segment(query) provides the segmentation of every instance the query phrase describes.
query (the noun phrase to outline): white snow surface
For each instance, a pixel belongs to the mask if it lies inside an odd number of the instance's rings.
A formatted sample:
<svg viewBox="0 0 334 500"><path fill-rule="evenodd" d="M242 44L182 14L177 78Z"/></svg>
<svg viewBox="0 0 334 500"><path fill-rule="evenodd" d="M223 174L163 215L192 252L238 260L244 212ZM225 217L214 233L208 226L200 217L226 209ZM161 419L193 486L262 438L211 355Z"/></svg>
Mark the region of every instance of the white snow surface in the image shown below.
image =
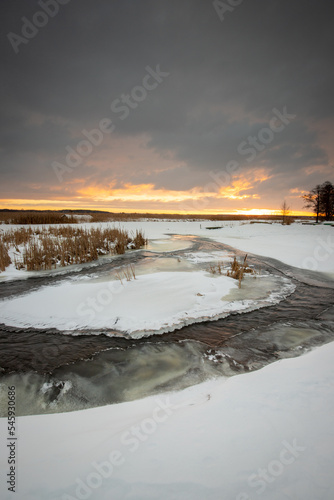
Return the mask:
<svg viewBox="0 0 334 500"><path fill-rule="evenodd" d="M84 223L79 226L89 228L94 227L115 226L134 232L138 229L142 229L147 238L153 240L164 240L170 234L204 236L216 241L224 243L243 251L273 258L299 268L334 274L334 228L330 225L321 224L315 225L304 225L298 221L288 226L277 223L253 223L242 221L218 221L214 222L206 220L200 221L154 220L137 220L135 221L123 221L119 223ZM0 279L4 279L19 276L13 266L9 266L5 272L0 274ZM19 227L11 225L0 225L0 231L6 231ZM158 241L153 245L157 248L163 244ZM210 230L205 228L215 226L220 229ZM21 276L28 273L19 272ZM184 248L188 247L186 241Z"/></svg>
<svg viewBox="0 0 334 500"><path fill-rule="evenodd" d="M91 328L112 328L132 334L139 332L165 332L193 322L225 315L232 311L243 311L249 309L250 304L246 302L224 301L224 295L237 286L235 281L225 276L215 277L203 272L191 272L155 273L138 276L136 280L128 282L93 283L73 280L57 286L43 288L28 295L0 302L0 319L8 325L17 326L53 327L68 330ZM208 237L216 241L224 243L248 253L253 253L277 259L287 264L306 269L316 270L334 276L334 232L332 227L327 225L312 226L296 223L286 227L277 223L269 224L237 222L212 223L208 221L147 221L122 222L122 227L131 233L140 228L149 239L152 250L169 251L189 247L189 240L171 239L169 235L195 235ZM219 252L193 253L189 250L188 259L192 263L219 260ZM15 271L11 265L6 271L0 275L0 279L10 279L29 275L23 271ZM3 225L1 229L6 230L12 226ZM222 259L226 260L226 253L221 252ZM219 229L208 230L215 224ZM282 297L286 296L286 291L283 291Z"/></svg>
<svg viewBox="0 0 334 500"><path fill-rule="evenodd" d="M140 275L134 280L129 281L123 280L96 281L87 279L69 280L56 285L43 287L36 291L21 296L0 301L0 322L17 327L54 328L70 333L92 328L98 334L100 329L114 329L137 338L155 333L164 333L192 323L225 316L235 311L240 312L252 310L279 302L294 291L295 287L288 279L281 280L280 289L263 291L261 300L248 298L246 290L244 299L229 299L229 292L238 289L238 283L235 279L222 275L213 275L205 271L194 271L190 272L159 272ZM257 277L254 286L260 285L261 277ZM248 276L244 280L255 280Z"/></svg>
<svg viewBox="0 0 334 500"><path fill-rule="evenodd" d="M17 326L54 327L67 330L78 328L115 328L126 332L167 330L185 322L193 322L201 318L205 319L224 312L228 312L238 307L236 303L220 300L231 290L238 287L236 280L225 276L214 277L203 271L198 272L164 272L142 275L131 281L116 281L92 283L80 280L63 283L57 286L47 286L37 291L18 298L6 300L0 303L0 316L6 324Z"/></svg>
<svg viewBox="0 0 334 500"><path fill-rule="evenodd" d="M334 343L330 343L298 358L278 361L258 371L226 379L220 378L180 391L126 403L78 412L51 415L20 417L17 422L18 435L17 490L16 494L7 491L5 481L1 481L0 492L1 500L71 500L76 499L113 500L248 500L262 498L269 500L332 500L334 487L334 430L333 426L334 408ZM3 471L7 465L7 450L5 445L7 432L7 419L0 419L2 442L0 457Z"/></svg>
<svg viewBox="0 0 334 500"><path fill-rule="evenodd" d="M139 223L148 238L162 238L164 234L189 234L207 237L215 241L221 242L245 252L251 253L276 259L294 267L333 274L334 278L334 228L329 225L307 225L297 222L288 226L277 223L251 223L242 221L222 222L201 221L191 222L176 221L166 222L158 222L142 221L125 223L124 227L130 230L135 228ZM205 228L215 226L220 229L210 230Z"/></svg>

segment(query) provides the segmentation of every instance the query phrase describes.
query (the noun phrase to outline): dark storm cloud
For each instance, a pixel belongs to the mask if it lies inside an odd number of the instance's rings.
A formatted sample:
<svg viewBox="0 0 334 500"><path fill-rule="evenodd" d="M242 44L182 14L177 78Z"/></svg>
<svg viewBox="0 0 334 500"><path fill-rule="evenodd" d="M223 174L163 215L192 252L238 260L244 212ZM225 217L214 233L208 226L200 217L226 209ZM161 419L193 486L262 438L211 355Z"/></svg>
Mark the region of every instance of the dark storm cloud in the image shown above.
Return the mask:
<svg viewBox="0 0 334 500"><path fill-rule="evenodd" d="M205 181L206 172L219 169L230 160L238 159L245 170L256 165L269 168L276 174L294 172L311 165L327 165L330 160L315 126L325 119L333 120L333 70L332 57L334 9L330 1L246 0L220 20L210 0L94 0L70 0L66 5L59 5L59 12L25 44L20 44L16 55L6 35L10 32L21 34L23 16L31 20L40 7L37 1L1 2L2 34L2 115L0 124L2 157L1 170L9 181L11 171L17 180L17 173L22 171L22 179L41 177L52 182L51 162L64 156L66 145L75 146L81 129L95 128L103 117L111 118L116 126L114 137L133 137L139 134L149 134L149 147L162 154L169 152L180 167L167 172L138 176L137 182L152 182L167 189L189 189ZM282 111L285 106L297 118L282 132L251 163L238 156L237 149L240 142L267 126L274 107ZM111 103L141 84L148 65L155 70L156 65L169 74L124 120L109 108ZM289 175L284 175L285 181L289 186ZM29 167L24 160L25 155L29 158ZM82 169L73 175L83 175ZM95 168L94 178L99 176ZM101 171L101 183L105 173Z"/></svg>

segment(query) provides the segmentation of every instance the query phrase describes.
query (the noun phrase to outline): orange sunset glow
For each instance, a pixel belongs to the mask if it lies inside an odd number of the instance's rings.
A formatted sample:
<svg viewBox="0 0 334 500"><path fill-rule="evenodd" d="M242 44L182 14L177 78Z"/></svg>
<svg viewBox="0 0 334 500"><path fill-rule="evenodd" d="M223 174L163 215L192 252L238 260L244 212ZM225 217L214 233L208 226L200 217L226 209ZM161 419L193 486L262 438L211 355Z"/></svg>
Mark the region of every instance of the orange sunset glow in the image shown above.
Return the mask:
<svg viewBox="0 0 334 500"><path fill-rule="evenodd" d="M207 182L189 189L170 189L160 188L152 183L135 184L130 182L118 183L114 181L106 182L104 186L99 183L91 184L81 177L71 178L65 183L48 187L38 184L28 183L32 195L45 190L47 197L39 199L34 197L6 198L1 201L0 208L17 209L61 210L68 209L106 210L111 212L138 213L148 213L213 214L262 215L277 215L280 210L281 200L277 199L277 203L274 207L272 201L268 203L265 196L261 195L261 186L271 179L272 175L263 168L249 170L249 177L242 173L237 173L227 186L222 183L225 179L221 172L208 174L205 178ZM296 188L288 190L286 198L289 204L291 216L312 216L310 212L302 209L301 196L305 191Z"/></svg>

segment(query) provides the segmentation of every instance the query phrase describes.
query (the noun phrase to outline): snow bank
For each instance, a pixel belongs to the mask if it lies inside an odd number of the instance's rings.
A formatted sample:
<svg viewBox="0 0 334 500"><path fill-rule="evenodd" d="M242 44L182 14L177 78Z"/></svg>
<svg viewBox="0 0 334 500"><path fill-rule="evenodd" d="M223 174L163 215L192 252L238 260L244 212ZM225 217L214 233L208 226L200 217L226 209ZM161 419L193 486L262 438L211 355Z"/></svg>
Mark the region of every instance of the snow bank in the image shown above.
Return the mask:
<svg viewBox="0 0 334 500"><path fill-rule="evenodd" d="M253 373L210 381L182 391L122 404L72 413L18 418L17 498L27 500L66 500L81 499L104 500L159 500L219 500L253 500L261 497L270 500L294 499L313 500L318 499L331 500L334 486L334 432L333 427L334 405L334 374L333 370L334 342L296 359L282 360ZM1 487L1 499L8 500L13 497L2 480ZM0 428L4 444L7 433L7 421L1 418ZM7 462L7 449L2 445L0 459L5 469Z"/></svg>

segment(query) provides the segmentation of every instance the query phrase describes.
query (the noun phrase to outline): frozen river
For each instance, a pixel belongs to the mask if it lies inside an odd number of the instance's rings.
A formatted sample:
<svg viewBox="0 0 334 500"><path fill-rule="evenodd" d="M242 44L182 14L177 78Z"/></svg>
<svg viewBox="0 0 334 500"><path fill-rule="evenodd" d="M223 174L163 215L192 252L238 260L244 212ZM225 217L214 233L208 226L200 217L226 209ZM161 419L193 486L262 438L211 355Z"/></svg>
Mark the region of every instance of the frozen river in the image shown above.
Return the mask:
<svg viewBox="0 0 334 500"><path fill-rule="evenodd" d="M77 266L70 270L35 274L29 278L0 282L0 298L7 298L0 318L1 384L17 386L17 414L22 415L70 411L132 400L169 390L182 389L218 375L227 377L260 368L277 359L296 356L315 346L334 340L333 318L334 314L333 281L324 274L299 269L265 257L249 256L248 260L255 273L244 278L241 288L235 286L219 297L218 305L225 304L207 316L207 308L196 308L192 318L179 314L174 321L166 326L146 329L140 326L140 312L144 319L150 310L150 302L164 286L163 282L157 292L150 286L141 298L140 311L129 301L124 313L126 321L138 322L139 328L128 331L104 325L105 317L99 317L102 326L63 329L55 326L63 320L61 301L64 286L99 287L120 282L115 277L115 272L133 264L138 281L160 276L186 279L210 279L209 287L216 285L213 277L207 278L209 263L220 261L227 262L235 255L241 259L244 254L226 245L201 237L175 235L168 239L151 240L146 249L115 258L104 258L91 265ZM53 324L36 328L34 321L38 322L42 313L48 318L46 303L29 316L21 315L25 308L30 309L41 293L45 296L56 297L57 305ZM70 297L66 297L66 304L71 311ZM5 416L5 408L1 406L1 415ZM171 281L171 287L178 283ZM21 308L15 317L17 307ZM152 298L147 297L151 290Z"/></svg>

